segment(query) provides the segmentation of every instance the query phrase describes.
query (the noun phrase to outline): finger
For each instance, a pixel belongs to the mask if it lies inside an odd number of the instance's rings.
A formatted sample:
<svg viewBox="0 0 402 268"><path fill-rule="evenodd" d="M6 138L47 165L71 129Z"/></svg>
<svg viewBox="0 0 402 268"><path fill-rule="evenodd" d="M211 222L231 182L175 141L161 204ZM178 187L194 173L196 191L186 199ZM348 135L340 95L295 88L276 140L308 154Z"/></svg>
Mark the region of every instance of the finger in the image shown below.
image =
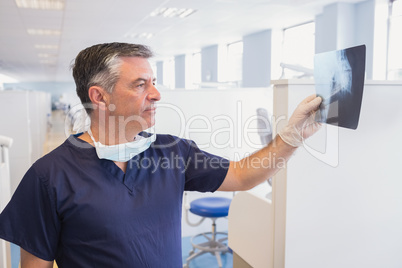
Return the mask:
<svg viewBox="0 0 402 268"><path fill-rule="evenodd" d="M313 97L310 101L305 104L305 109L310 112L313 111L317 110L320 105L322 101L322 98L320 97ZM311 97L310 95L309 99Z"/></svg>
<svg viewBox="0 0 402 268"><path fill-rule="evenodd" d="M313 100L313 99L317 97L316 94L313 94L309 96L303 100L303 103L308 103Z"/></svg>

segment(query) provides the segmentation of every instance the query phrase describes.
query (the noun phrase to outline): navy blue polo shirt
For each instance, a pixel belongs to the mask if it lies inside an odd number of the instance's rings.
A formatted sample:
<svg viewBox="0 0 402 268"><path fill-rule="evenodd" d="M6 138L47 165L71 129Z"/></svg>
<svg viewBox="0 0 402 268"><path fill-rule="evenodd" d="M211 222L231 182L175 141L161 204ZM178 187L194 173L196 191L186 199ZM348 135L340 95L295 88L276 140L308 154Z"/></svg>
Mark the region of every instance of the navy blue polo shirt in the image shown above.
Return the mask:
<svg viewBox="0 0 402 268"><path fill-rule="evenodd" d="M10 202L0 215L0 237L18 245L35 256L48 261L56 260L59 267L182 267L181 244L181 219L182 197L184 190L207 192L217 190L225 178L229 165L229 161L202 151L191 141L168 135L159 135L150 148L130 160L125 173L111 161L98 158L94 147L72 135L59 147L33 164L22 180Z"/></svg>

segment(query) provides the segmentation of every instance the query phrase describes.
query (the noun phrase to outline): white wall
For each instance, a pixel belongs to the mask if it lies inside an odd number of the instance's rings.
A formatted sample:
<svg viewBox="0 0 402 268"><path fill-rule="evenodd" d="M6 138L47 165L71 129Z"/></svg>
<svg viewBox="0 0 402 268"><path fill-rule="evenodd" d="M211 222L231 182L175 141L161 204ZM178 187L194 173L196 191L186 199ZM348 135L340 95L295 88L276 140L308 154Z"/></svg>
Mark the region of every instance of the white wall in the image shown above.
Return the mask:
<svg viewBox="0 0 402 268"><path fill-rule="evenodd" d="M43 148L46 135L47 118L50 108L50 99L47 93L32 91L27 91L7 90L5 91L0 91L0 135L8 136L14 140L13 145L9 150L10 158L11 193L13 193L24 175L33 162L43 155Z"/></svg>
<svg viewBox="0 0 402 268"><path fill-rule="evenodd" d="M44 150L44 144L46 139L47 127L47 123L50 111L51 106L49 97L48 93L37 91L30 91L28 95L29 109L28 113L29 115L29 123L31 138L32 144L31 142L32 149L31 154L31 158L32 162L38 159L43 156Z"/></svg>
<svg viewBox="0 0 402 268"><path fill-rule="evenodd" d="M31 130L29 127L29 93L25 91L2 91L0 94L0 134L6 136L11 137L14 141L12 148L9 149L10 159L11 193L14 193L15 190L23 176L30 166L32 162L31 158L32 148L32 141Z"/></svg>
<svg viewBox="0 0 402 268"><path fill-rule="evenodd" d="M286 243L285 268L302 268L341 267L345 268L364 267L368 268L385 267L390 268L402 267L402 196L400 192L402 188L401 172L402 160L402 122L402 106L398 105L402 97L402 84L393 84L385 82L367 82L365 86L359 125L357 131L329 126L308 141L309 146L322 152L331 149L332 159L337 158L339 162L332 162L331 166L320 158L314 157L305 149L299 149L289 162L287 170L286 215ZM298 103L306 96L314 92L314 85L290 85L288 114L292 113ZM334 139L329 139L325 145L326 131L339 136Z"/></svg>
<svg viewBox="0 0 402 268"><path fill-rule="evenodd" d="M5 142L4 139L8 139L8 137L1 136L4 142L0 142L0 194L0 214L11 198L11 193L9 167L9 142ZM10 243L0 239L0 268L10 268L11 266Z"/></svg>

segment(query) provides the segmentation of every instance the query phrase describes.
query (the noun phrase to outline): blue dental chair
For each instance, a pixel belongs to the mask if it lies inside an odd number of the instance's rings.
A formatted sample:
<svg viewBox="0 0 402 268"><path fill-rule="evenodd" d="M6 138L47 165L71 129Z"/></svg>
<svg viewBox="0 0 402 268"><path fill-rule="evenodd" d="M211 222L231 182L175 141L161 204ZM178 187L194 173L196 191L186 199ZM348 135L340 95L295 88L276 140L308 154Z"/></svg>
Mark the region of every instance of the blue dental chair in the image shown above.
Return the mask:
<svg viewBox="0 0 402 268"><path fill-rule="evenodd" d="M219 267L222 267L221 255L231 251L228 246L223 242L227 240L227 233L223 232L216 232L216 221L218 218L227 217L231 200L232 199L221 197L208 197L196 199L189 204L186 203L187 197L187 193L185 193L185 204L186 222L191 226L199 226L204 220L208 218L212 220L212 228L211 232L200 233L191 238L192 248L186 261L182 268L189 268L190 261L199 256L208 253L215 255ZM201 217L200 221L196 223L191 223L188 218L188 211ZM206 242L196 244L194 240L200 240L201 236ZM218 235L223 238L218 239Z"/></svg>

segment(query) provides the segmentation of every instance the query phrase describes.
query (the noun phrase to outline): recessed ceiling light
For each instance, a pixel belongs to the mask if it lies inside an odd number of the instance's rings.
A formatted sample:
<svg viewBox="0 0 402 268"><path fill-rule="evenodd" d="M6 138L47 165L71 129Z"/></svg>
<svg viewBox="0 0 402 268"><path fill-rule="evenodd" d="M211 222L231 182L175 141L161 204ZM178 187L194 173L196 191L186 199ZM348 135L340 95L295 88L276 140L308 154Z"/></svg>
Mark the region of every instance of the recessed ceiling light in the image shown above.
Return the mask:
<svg viewBox="0 0 402 268"><path fill-rule="evenodd" d="M45 59L38 61L42 64L50 64L48 65L56 64L56 61L52 59Z"/></svg>
<svg viewBox="0 0 402 268"><path fill-rule="evenodd" d="M37 55L39 56L37 57L44 58L48 58L55 57L58 55L54 54L41 53Z"/></svg>
<svg viewBox="0 0 402 268"><path fill-rule="evenodd" d="M124 36L127 38L134 38L149 39L153 37L154 35L151 33L144 32L144 33L139 34L133 33L129 33Z"/></svg>
<svg viewBox="0 0 402 268"><path fill-rule="evenodd" d="M40 9L45 10L60 10L64 9L65 3L64 5L64 0L15 0L17 7L22 8Z"/></svg>
<svg viewBox="0 0 402 268"><path fill-rule="evenodd" d="M183 18L187 17L196 12L196 10L192 9L186 9L186 10L182 12L179 16L181 18Z"/></svg>
<svg viewBox="0 0 402 268"><path fill-rule="evenodd" d="M27 29L28 34L33 35L60 35L61 33L62 32L58 30L44 29Z"/></svg>
<svg viewBox="0 0 402 268"><path fill-rule="evenodd" d="M40 49L58 49L58 46L56 45L35 45L35 48Z"/></svg>
<svg viewBox="0 0 402 268"><path fill-rule="evenodd" d="M139 38L142 38L149 39L153 37L153 34L152 33L148 33L144 32L145 33L141 33L139 36Z"/></svg>
<svg viewBox="0 0 402 268"><path fill-rule="evenodd" d="M167 18L183 18L187 17L197 11L197 10L189 8L172 8L162 7L164 8L159 8L153 11L150 15L153 16L161 16Z"/></svg>

